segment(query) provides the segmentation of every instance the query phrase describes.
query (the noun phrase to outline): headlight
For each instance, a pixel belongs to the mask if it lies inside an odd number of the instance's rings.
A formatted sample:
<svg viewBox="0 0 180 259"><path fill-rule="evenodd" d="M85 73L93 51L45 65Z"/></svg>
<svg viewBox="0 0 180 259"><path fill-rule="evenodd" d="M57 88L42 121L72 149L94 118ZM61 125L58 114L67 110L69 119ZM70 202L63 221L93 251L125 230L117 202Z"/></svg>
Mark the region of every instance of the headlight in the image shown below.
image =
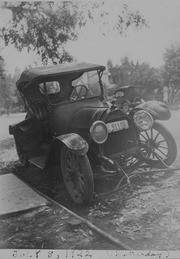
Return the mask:
<svg viewBox="0 0 180 259"><path fill-rule="evenodd" d="M140 110L136 112L135 113L133 117L134 121L136 125L141 131L150 129L152 127L153 123L153 119L151 115L151 114L146 111L142 110Z"/></svg>
<svg viewBox="0 0 180 259"><path fill-rule="evenodd" d="M102 121L95 121L92 125L90 129L90 133L91 137L96 143L100 144L104 143L107 139L108 135L108 130L106 124Z"/></svg>

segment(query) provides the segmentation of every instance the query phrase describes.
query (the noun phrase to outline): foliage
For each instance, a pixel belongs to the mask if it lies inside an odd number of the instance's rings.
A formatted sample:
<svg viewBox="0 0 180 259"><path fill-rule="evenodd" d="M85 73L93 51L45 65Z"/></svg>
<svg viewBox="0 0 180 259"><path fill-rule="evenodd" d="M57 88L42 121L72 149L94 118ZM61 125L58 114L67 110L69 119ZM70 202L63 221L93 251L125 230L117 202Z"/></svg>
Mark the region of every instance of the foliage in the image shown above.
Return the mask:
<svg viewBox="0 0 180 259"><path fill-rule="evenodd" d="M0 79L4 78L3 77L4 69L4 60L0 55Z"/></svg>
<svg viewBox="0 0 180 259"><path fill-rule="evenodd" d="M20 95L16 88L16 82L20 75L20 71L17 69L16 68L14 76L7 74L3 69L3 77L0 77L0 110L3 110L5 108L7 114L10 112L8 111L14 112L12 111L18 110L18 111L22 110L22 105L23 105L21 96ZM1 111L0 112L1 114Z"/></svg>
<svg viewBox="0 0 180 259"><path fill-rule="evenodd" d="M151 90L160 86L159 75L159 70L152 67L150 67L150 65L146 63L142 63L142 64L137 63L134 67L134 70L132 76L132 83L135 84L139 84L148 87L150 91Z"/></svg>
<svg viewBox="0 0 180 259"><path fill-rule="evenodd" d="M167 48L164 54L164 65L161 69L161 76L163 80L163 83L167 85L170 83L168 82L173 82L175 86L176 85L180 85L180 44L174 44L176 45L171 45L171 46Z"/></svg>
<svg viewBox="0 0 180 259"><path fill-rule="evenodd" d="M77 40L81 29L86 26L88 22L98 24L102 34L108 33L113 31L122 35L124 33L130 28L138 29L147 24L142 15L137 11L130 11L126 4L120 5L118 1L114 0L110 3L103 1L96 2L92 1L87 2L79 1L41 2L4 2L3 7L11 12L13 18L4 27L0 29L0 37L6 45L13 45L19 52L26 48L28 52L33 51L40 56L44 65L51 61L55 64L73 60L72 56L66 49L67 42ZM0 57L0 104L1 107L6 107L6 110L15 110L15 108L22 106L22 100L15 86L15 84L19 76L20 72L17 70L14 76L8 75L4 72L4 60ZM5 75L3 80L1 75Z"/></svg>
<svg viewBox="0 0 180 259"><path fill-rule="evenodd" d="M142 15L137 11L131 12L125 3L122 7L118 2L114 1L112 2L110 10L104 1L98 1L97 3L93 1L86 2L80 1L62 1L58 2L10 2L5 2L4 7L12 12L12 19L7 26L2 27L1 35L6 45L12 44L20 51L25 48L29 51L35 51L41 58L42 62L47 63L50 59L54 64L58 63L62 63L65 61L72 61L73 57L67 51L65 47L68 41L76 41L79 35L78 31L87 24L88 21L97 22L100 26L102 33L105 33L104 28L111 31L115 31L122 34L130 27L140 28L147 24ZM114 20L112 24L112 15L115 10L116 12L113 18Z"/></svg>
<svg viewBox="0 0 180 259"><path fill-rule="evenodd" d="M112 83L114 83L118 85L118 86L133 85L141 85L147 87L148 87L149 92L150 91L155 88L159 87L160 83L159 78L159 72L157 69L150 67L150 65L146 63L139 64L137 61L136 65L133 61L131 61L126 57L124 57L121 61L120 65L113 66L112 62L109 60L107 64L108 69L111 74L112 79Z"/></svg>
<svg viewBox="0 0 180 259"><path fill-rule="evenodd" d="M7 97L7 92L5 86L5 71L4 66L5 68L4 60L0 55L0 104L3 105L4 105L4 103Z"/></svg>

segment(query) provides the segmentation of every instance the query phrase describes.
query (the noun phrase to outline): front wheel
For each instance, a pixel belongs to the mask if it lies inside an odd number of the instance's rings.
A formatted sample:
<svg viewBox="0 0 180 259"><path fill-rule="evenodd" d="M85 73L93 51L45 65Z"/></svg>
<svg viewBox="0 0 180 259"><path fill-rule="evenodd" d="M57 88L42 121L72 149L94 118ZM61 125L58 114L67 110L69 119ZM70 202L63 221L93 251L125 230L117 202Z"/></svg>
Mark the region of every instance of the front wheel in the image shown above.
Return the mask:
<svg viewBox="0 0 180 259"><path fill-rule="evenodd" d="M84 155L77 155L70 150L65 146L63 146L61 152L61 167L63 179L66 186L68 192L71 198L76 204L81 205L86 205L92 200L94 192L94 184L93 175L90 163L88 158L86 154Z"/></svg>
<svg viewBox="0 0 180 259"><path fill-rule="evenodd" d="M172 135L162 124L158 122L155 122L150 130L140 132L139 137L140 144L141 150L141 155L144 161L148 164L153 167L161 168L165 166L165 164L169 166L170 165L175 161L177 154L177 148L176 143Z"/></svg>

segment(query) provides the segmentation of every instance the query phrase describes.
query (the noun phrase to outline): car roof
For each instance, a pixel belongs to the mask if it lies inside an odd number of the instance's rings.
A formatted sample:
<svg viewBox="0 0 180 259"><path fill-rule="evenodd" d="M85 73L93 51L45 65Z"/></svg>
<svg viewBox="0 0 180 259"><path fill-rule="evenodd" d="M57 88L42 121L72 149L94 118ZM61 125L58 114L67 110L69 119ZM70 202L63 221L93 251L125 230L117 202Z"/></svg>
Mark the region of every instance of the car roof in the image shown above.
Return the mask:
<svg viewBox="0 0 180 259"><path fill-rule="evenodd" d="M60 75L73 73L80 72L86 72L96 70L102 70L102 71L106 69L106 67L102 65L92 64L84 62L79 63L75 62L71 63L69 63L51 66L43 67L38 67L24 70L16 84L18 88L21 84L25 85L34 80L38 78L43 78L51 76L58 76Z"/></svg>

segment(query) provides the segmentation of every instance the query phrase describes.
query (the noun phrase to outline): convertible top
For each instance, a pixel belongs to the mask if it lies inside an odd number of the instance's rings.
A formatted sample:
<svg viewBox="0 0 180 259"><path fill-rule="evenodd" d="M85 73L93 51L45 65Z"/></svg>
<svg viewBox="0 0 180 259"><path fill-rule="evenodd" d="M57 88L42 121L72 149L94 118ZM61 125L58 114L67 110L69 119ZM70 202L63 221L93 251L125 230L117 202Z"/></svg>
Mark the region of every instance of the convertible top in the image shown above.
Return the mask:
<svg viewBox="0 0 180 259"><path fill-rule="evenodd" d="M83 62L79 63L75 62L77 63L72 62L74 63L70 63L57 65L45 67L38 67L24 70L22 74L21 75L20 79L16 82L16 85L19 89L20 85L21 85L25 86L33 80L39 78L43 78L51 76L57 76L61 75L66 74L81 72L86 72L96 70L102 70L102 71L106 69L106 67L101 65L92 64Z"/></svg>

